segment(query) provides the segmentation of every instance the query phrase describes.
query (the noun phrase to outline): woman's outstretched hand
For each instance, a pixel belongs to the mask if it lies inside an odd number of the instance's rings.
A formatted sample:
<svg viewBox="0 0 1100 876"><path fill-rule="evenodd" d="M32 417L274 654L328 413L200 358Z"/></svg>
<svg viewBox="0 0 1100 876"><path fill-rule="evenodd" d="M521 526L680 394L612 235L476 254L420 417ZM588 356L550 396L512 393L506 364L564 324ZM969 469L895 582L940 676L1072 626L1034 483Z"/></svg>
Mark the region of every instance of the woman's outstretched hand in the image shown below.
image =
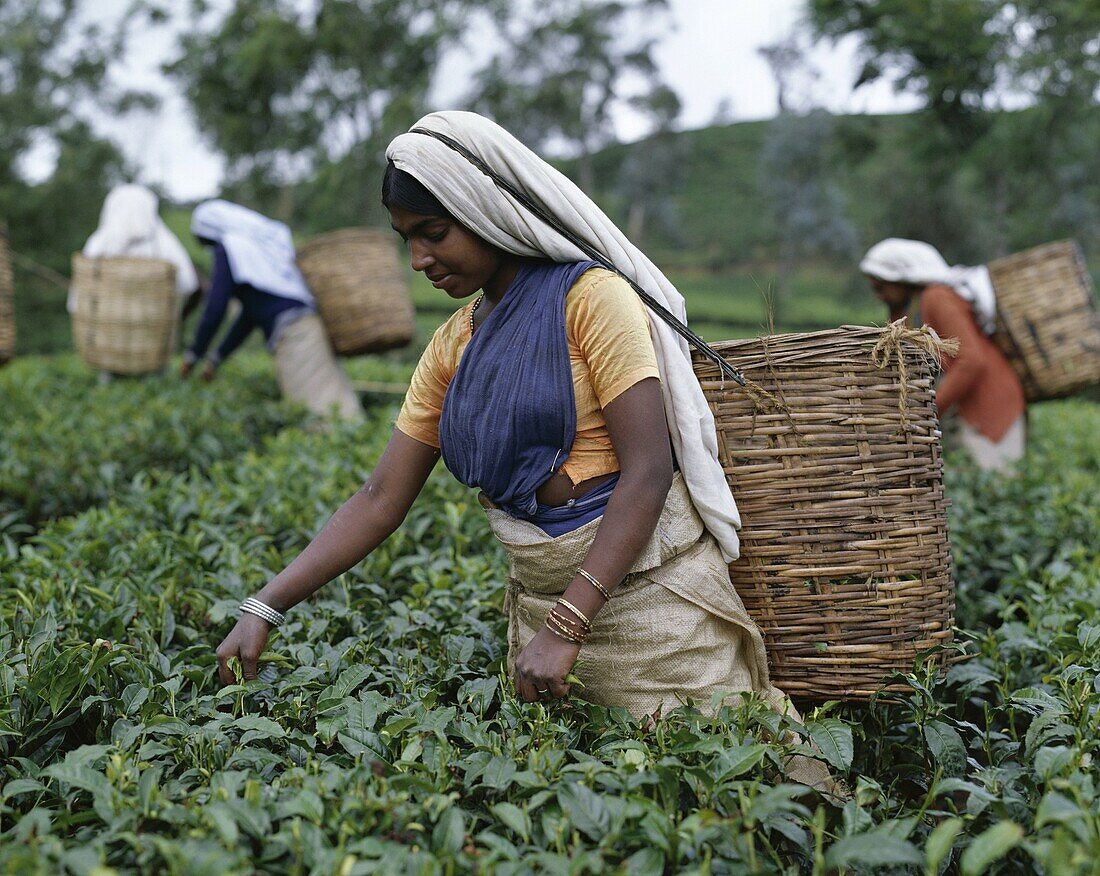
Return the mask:
<svg viewBox="0 0 1100 876"><path fill-rule="evenodd" d="M544 626L516 657L515 681L517 692L524 701L533 702L541 699L566 697L571 689L566 680L576 661L580 650L578 646L559 637Z"/></svg>
<svg viewBox="0 0 1100 876"><path fill-rule="evenodd" d="M254 614L244 613L238 620L235 626L216 649L218 664L218 678L222 685L230 685L237 682L234 672L229 666L229 658L239 657L243 670L244 681L257 678L257 662L266 645L272 627L264 620Z"/></svg>

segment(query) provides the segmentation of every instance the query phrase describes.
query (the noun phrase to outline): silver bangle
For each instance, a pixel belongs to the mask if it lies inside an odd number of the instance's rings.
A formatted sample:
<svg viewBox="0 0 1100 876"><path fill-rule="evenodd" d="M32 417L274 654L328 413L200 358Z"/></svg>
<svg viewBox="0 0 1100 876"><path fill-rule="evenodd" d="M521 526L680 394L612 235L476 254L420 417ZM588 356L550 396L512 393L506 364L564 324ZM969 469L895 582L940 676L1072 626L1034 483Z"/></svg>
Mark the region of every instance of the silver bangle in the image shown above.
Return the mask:
<svg viewBox="0 0 1100 876"><path fill-rule="evenodd" d="M282 625L285 621L285 615L281 613L259 600L252 597L247 597L240 607L241 613L249 613L257 616L266 621L274 627Z"/></svg>

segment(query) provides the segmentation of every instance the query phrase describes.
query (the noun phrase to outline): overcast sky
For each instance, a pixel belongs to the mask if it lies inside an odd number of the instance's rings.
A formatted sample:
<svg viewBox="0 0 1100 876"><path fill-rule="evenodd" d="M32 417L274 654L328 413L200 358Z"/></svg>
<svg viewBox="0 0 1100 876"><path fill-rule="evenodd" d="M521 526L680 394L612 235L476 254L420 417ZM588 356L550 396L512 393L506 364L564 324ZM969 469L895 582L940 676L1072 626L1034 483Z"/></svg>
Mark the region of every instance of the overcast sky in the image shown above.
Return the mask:
<svg viewBox="0 0 1100 876"><path fill-rule="evenodd" d="M734 120L762 119L776 114L776 90L771 75L756 49L785 37L803 16L804 0L670 0L674 28L661 40L656 53L665 80L677 91L684 106L680 127L695 128L710 124L719 105L726 101ZM222 172L221 161L203 143L195 129L182 96L159 73L159 66L173 54L173 37L163 30L144 34L133 45L121 74L129 84L157 92L163 103L156 114L101 124L105 133L116 139L138 170L141 182L161 184L176 199L194 199L216 194ZM838 44L823 43L815 47L810 59L821 75L812 88L812 101L835 112L872 113L901 111L915 107L914 98L895 94L886 83L851 91L858 67L855 42L845 41ZM449 59L439 78L448 85L437 89L434 108L445 108L465 90L469 73L477 59L460 52ZM96 0L94 16L109 21L128 5L129 0ZM645 133L636 119L625 114L617 120L621 139L633 139Z"/></svg>

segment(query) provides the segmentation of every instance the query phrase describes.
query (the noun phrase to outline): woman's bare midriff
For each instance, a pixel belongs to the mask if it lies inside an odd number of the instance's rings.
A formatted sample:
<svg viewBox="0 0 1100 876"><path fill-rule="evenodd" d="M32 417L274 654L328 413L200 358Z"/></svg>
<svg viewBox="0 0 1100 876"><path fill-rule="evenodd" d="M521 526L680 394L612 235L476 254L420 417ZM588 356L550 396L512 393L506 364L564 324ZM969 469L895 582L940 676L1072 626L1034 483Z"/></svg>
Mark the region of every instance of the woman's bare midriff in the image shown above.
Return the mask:
<svg viewBox="0 0 1100 876"><path fill-rule="evenodd" d="M579 499L593 489L614 477L617 472L609 473L591 478L574 485L568 475L559 470L537 490L536 497L541 504L558 507L566 504L572 499Z"/></svg>

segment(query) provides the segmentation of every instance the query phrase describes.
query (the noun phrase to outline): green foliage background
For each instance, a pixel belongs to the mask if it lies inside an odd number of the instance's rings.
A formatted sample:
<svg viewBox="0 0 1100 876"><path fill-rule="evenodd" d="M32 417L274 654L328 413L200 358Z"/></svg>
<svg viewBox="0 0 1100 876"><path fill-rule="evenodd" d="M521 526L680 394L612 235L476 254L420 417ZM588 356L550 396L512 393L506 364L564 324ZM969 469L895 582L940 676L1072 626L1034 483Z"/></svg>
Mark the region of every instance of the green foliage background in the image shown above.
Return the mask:
<svg viewBox="0 0 1100 876"><path fill-rule="evenodd" d="M623 714L581 704L549 707L517 703L502 675L504 563L472 494L438 470L403 527L374 555L299 608L271 642L260 681L217 690L213 647L242 597L299 551L335 505L362 481L388 436L396 406L375 406L365 426L317 432L301 411L277 401L266 355L245 353L210 387L151 379L101 385L68 357L24 360L0 373L0 395L26 431L0 454L0 497L50 496L51 508L0 522L0 854L0 870L12 873L520 873L961 872L1089 874L1100 850L1097 786L1100 749L1100 601L1099 408L1088 402L1047 403L1034 409L1027 469L1016 480L981 476L948 457L952 541L959 584L959 640L972 655L939 679L919 665L904 679L909 691L862 706L828 706L806 713L804 728L855 795L842 805L784 783L783 761L794 749L775 735L790 724L756 702L731 702L712 720L688 708L641 728ZM354 362L355 377L389 381L408 376L411 362ZM119 406L144 397L144 413L120 429ZM58 409L70 411L65 433L51 425ZM233 418L207 421L206 412L231 410Z"/></svg>

